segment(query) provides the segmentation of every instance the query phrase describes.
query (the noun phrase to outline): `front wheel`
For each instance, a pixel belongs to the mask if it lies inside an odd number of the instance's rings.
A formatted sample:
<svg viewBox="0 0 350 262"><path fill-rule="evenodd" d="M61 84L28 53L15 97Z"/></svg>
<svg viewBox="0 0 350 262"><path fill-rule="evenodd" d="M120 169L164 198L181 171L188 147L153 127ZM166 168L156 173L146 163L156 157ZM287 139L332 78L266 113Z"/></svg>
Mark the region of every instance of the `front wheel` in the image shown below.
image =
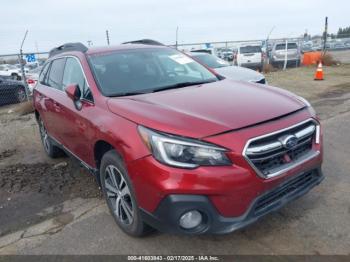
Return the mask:
<svg viewBox="0 0 350 262"><path fill-rule="evenodd" d="M129 178L121 157L117 154L115 150L109 150L103 157L101 162L100 173L101 182L103 194L105 198L110 211L115 221L122 230L129 235L138 237L146 234L150 229L147 225L143 223L142 219L135 197L131 182Z"/></svg>

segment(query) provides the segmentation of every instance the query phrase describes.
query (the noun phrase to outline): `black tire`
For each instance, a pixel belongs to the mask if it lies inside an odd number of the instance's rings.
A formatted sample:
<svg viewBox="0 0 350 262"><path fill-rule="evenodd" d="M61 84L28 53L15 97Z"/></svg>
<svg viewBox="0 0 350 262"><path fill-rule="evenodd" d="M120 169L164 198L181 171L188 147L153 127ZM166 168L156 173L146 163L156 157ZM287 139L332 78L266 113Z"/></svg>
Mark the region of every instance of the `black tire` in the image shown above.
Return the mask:
<svg viewBox="0 0 350 262"><path fill-rule="evenodd" d="M12 72L11 77L13 80L17 80L18 76L17 74L13 73Z"/></svg>
<svg viewBox="0 0 350 262"><path fill-rule="evenodd" d="M11 76L12 79L15 80L16 80L20 81L21 79L21 78L18 74L14 73L12 73Z"/></svg>
<svg viewBox="0 0 350 262"><path fill-rule="evenodd" d="M130 236L137 237L143 236L152 231L152 229L142 221L142 217L135 198L133 187L122 159L115 150L109 150L102 158L100 169L100 177L102 190L111 214L119 227Z"/></svg>
<svg viewBox="0 0 350 262"><path fill-rule="evenodd" d="M21 86L20 85L17 89L16 94L17 100L20 104L21 103L25 101L27 101L27 96L25 90L25 88Z"/></svg>
<svg viewBox="0 0 350 262"><path fill-rule="evenodd" d="M40 116L38 120L39 127L40 137L45 151L48 156L52 158L57 158L63 156L64 154L63 150L58 147L54 145L52 140L49 136L46 130L44 123L41 119Z"/></svg>

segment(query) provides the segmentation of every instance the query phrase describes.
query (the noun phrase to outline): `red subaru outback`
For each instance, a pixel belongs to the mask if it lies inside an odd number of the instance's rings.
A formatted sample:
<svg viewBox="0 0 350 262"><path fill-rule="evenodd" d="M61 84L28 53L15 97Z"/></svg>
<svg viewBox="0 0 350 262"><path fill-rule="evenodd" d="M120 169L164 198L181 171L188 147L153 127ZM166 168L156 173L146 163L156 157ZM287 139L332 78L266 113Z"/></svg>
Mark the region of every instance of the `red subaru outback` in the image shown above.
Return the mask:
<svg viewBox="0 0 350 262"><path fill-rule="evenodd" d="M307 192L324 179L321 172L322 154L322 137L320 125L310 104L302 98L276 87L263 87L257 84L226 80L190 58L174 49L159 45L129 44L105 48L87 48L80 43L63 45L52 50L40 76L39 83L34 90L34 105L44 149L49 156L56 157L63 151L75 157L96 176L116 223L129 235L140 236L152 227L164 232L192 234L213 233L228 233L254 222L264 215L274 211Z"/></svg>

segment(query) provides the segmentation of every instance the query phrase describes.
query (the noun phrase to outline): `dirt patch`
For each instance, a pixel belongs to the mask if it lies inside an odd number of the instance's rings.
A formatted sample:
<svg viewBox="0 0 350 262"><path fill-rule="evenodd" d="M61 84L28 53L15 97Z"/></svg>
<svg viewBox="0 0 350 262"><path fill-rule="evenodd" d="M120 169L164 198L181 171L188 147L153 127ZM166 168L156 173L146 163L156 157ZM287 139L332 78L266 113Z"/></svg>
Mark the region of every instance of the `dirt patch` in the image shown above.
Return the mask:
<svg viewBox="0 0 350 262"><path fill-rule="evenodd" d="M16 109L16 112L20 115L24 115L29 114L34 112L34 109L32 100L25 102L20 104Z"/></svg>
<svg viewBox="0 0 350 262"><path fill-rule="evenodd" d="M6 150L0 153L0 160L2 160L6 158L10 157L16 153L16 149L11 149L13 150Z"/></svg>
<svg viewBox="0 0 350 262"><path fill-rule="evenodd" d="M77 172L73 170L72 165L61 165L57 167L44 163L39 163L37 164L27 165L19 164L3 167L5 168L0 169L0 189L1 191L13 194L22 193L38 193L51 196L56 195L61 195L69 197L78 197L85 198L98 197L100 194L97 185L93 176L79 169L78 170L83 172Z"/></svg>
<svg viewBox="0 0 350 262"><path fill-rule="evenodd" d="M68 200L79 198L83 199L94 198L101 198L101 194L97 184L93 175L88 172L85 168L79 166L78 162L67 157L62 160L65 162L52 163L18 164L8 165L0 168L0 236L40 222L54 216L60 215L62 211L62 203ZM62 222L70 220L69 216L62 215ZM17 158L15 154L10 158ZM47 209L51 211L46 212Z"/></svg>
<svg viewBox="0 0 350 262"><path fill-rule="evenodd" d="M319 94L318 97L321 98L333 98L340 97L349 92L350 92L350 82L346 83L343 83L338 85L334 85L331 90L326 90L326 91Z"/></svg>

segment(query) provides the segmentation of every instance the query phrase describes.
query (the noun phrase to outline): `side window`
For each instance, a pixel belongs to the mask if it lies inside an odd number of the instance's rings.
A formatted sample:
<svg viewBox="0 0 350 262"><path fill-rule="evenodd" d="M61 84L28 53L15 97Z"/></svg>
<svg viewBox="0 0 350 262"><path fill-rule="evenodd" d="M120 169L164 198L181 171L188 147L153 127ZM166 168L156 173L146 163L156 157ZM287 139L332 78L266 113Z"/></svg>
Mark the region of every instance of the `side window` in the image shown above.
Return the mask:
<svg viewBox="0 0 350 262"><path fill-rule="evenodd" d="M52 61L49 73L47 80L47 85L56 89L62 90L62 80L64 67L66 59L64 58L60 58Z"/></svg>
<svg viewBox="0 0 350 262"><path fill-rule="evenodd" d="M79 87L82 95L81 99L82 98L84 98L88 100L92 101L92 95L88 86L86 82L86 80L79 62L74 58L67 58L67 60L64 71L62 85L63 83L63 88L64 90L66 86L70 84L78 84Z"/></svg>
<svg viewBox="0 0 350 262"><path fill-rule="evenodd" d="M44 80L50 66L50 63L46 63L43 68L40 74L39 79L40 84L44 84L44 85L46 84Z"/></svg>

